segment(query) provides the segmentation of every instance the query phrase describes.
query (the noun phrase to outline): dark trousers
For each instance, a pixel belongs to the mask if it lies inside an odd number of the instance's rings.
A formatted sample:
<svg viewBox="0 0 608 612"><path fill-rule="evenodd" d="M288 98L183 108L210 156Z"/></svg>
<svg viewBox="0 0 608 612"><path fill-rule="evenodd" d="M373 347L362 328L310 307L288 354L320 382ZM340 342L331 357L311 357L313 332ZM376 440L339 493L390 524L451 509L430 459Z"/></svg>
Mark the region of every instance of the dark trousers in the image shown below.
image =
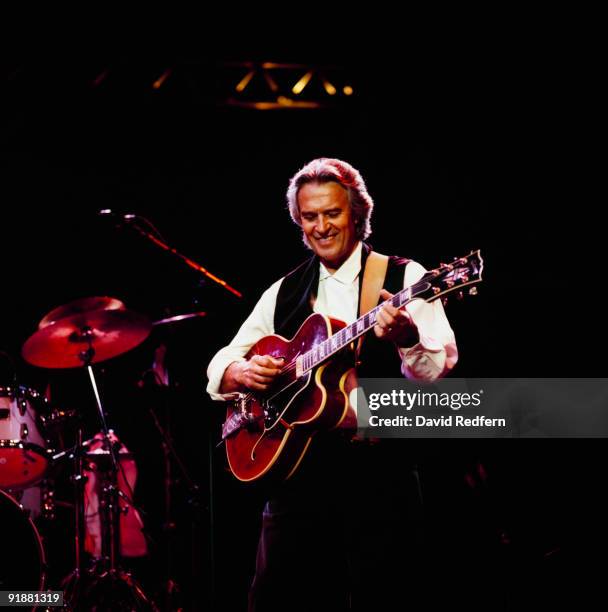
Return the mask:
<svg viewBox="0 0 608 612"><path fill-rule="evenodd" d="M404 451L406 440L385 440L373 445L329 437L315 440L296 475L273 490L264 509L256 562L256 571L249 595L249 612L328 610L335 612L346 610L416 610L414 601L419 592L418 571L420 567L422 526L420 489L414 464Z"/></svg>

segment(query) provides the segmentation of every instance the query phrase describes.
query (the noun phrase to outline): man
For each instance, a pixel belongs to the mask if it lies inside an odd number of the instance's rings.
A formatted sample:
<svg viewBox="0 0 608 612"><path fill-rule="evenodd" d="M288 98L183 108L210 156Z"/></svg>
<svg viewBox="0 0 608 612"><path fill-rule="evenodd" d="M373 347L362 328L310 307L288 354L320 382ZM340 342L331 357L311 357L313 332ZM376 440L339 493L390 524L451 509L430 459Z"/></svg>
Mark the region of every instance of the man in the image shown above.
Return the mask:
<svg viewBox="0 0 608 612"><path fill-rule="evenodd" d="M399 444L353 443L347 431L317 436L296 475L273 490L264 511L255 575L250 595L250 610L307 609L391 609L400 590L400 568L412 566L418 530L403 527L404 521L414 523L419 517L420 503L414 464ZM358 171L343 160L323 158L311 161L291 179L287 194L289 211L294 222L302 228L304 243L315 253L313 257L267 289L230 344L215 355L208 368L208 391L215 400L229 399L239 392L267 390L283 365L281 360L259 354L247 360L243 357L260 337L275 333L290 339L312 311L351 323L358 319L363 272L371 250L363 241L371 234L370 219L374 204ZM358 358L357 373L361 376L393 376L401 374L414 379L433 380L450 372L458 358L454 336L439 300L429 303L415 299L403 311L386 304L378 314L373 336L368 334ZM420 279L426 270L415 262L393 257L388 261L381 301ZM387 564L387 554L400 553L402 564ZM345 427L353 427L353 419L345 419ZM381 589L373 580L378 579L383 585Z"/></svg>

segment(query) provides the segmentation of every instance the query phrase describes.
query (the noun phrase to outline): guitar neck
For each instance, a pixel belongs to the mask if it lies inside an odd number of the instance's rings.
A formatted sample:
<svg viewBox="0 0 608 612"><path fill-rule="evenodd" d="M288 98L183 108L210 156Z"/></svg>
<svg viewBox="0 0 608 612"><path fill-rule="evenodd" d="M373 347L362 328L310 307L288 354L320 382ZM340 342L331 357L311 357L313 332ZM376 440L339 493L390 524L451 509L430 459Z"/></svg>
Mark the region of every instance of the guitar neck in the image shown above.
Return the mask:
<svg viewBox="0 0 608 612"><path fill-rule="evenodd" d="M333 356L342 349L374 327L378 313L384 304L389 303L398 308L403 307L420 294L428 290L430 286L430 282L420 282L397 293L387 301L375 307L359 318L353 323L347 326L299 357L301 372L305 373Z"/></svg>
<svg viewBox="0 0 608 612"><path fill-rule="evenodd" d="M428 302L435 300L448 293L481 282L484 264L478 249L463 257L454 259L451 264L443 264L438 268L426 273L421 280L409 287L403 289L359 318L354 322L339 331L297 358L296 363L296 370L299 376L305 373L330 358L345 347L374 327L379 310L386 304L390 304L396 308L401 308L416 298L421 298ZM476 291L476 287L472 287L469 291L473 295Z"/></svg>

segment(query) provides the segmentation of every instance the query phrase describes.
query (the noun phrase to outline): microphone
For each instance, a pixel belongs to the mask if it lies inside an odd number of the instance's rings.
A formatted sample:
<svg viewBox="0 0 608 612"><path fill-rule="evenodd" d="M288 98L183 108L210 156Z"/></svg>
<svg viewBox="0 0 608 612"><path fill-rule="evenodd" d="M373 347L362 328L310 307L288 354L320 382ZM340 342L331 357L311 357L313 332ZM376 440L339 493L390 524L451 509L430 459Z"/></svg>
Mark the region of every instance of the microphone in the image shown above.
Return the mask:
<svg viewBox="0 0 608 612"><path fill-rule="evenodd" d="M97 215L103 217L111 217L120 219L125 221L129 221L135 219L137 215L130 213L120 213L116 212L111 209L102 209L97 212Z"/></svg>

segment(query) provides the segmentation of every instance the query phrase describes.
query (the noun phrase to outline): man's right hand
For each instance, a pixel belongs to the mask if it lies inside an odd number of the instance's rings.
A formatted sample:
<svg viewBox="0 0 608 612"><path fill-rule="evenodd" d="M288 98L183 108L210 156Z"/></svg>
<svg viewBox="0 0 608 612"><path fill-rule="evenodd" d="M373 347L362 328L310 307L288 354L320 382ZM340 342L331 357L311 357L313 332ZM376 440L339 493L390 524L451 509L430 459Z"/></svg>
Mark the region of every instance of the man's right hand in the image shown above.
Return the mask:
<svg viewBox="0 0 608 612"><path fill-rule="evenodd" d="M222 391L245 390L263 391L267 390L281 370L284 364L284 360L275 358L268 355L255 355L248 360L240 362L233 362L226 370L222 382Z"/></svg>

